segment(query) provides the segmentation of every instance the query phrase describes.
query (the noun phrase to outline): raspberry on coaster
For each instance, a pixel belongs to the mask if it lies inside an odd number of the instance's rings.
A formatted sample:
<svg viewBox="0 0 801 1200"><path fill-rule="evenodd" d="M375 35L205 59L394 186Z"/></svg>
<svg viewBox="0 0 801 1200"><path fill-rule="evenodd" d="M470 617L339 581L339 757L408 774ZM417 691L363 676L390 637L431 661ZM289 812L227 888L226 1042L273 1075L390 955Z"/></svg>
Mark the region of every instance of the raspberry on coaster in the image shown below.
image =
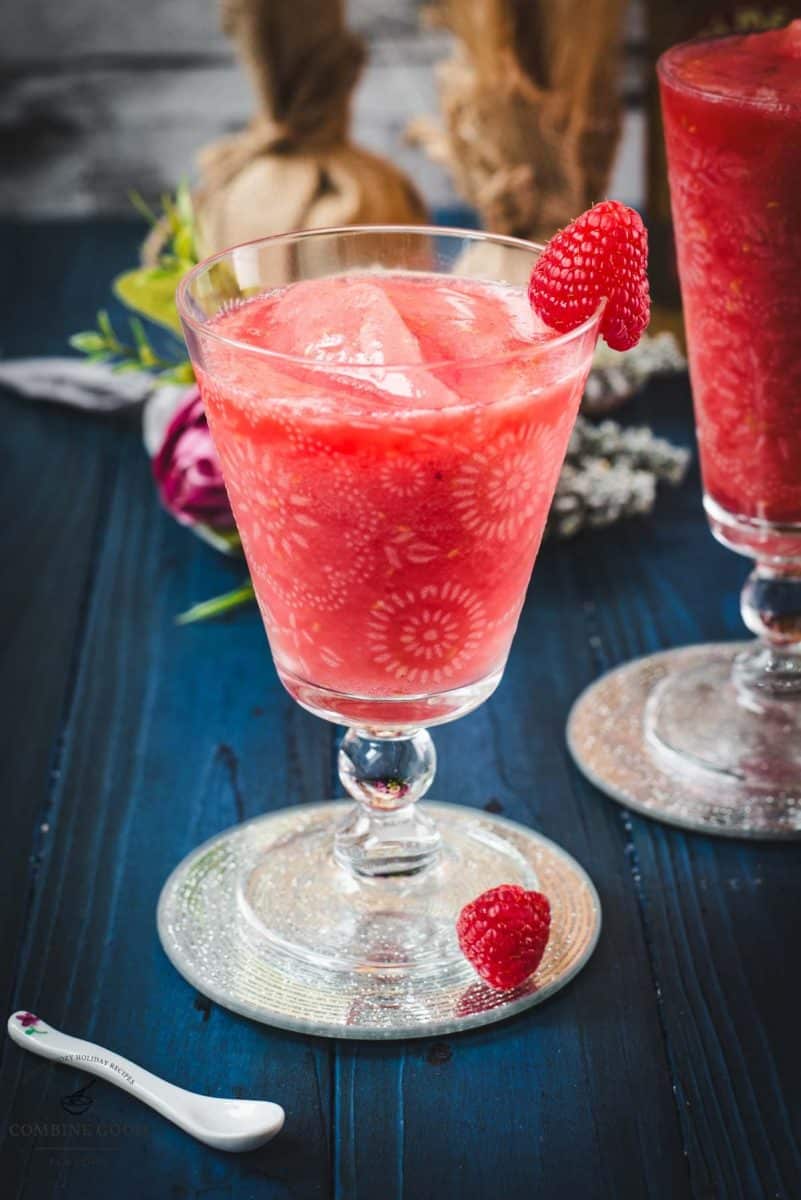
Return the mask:
<svg viewBox="0 0 801 1200"><path fill-rule="evenodd" d="M552 237L534 267L529 285L529 299L536 313L552 328L562 333L574 329L592 316L604 298L606 303L600 324L600 332L611 349L626 350L636 345L650 318L650 301L647 274L648 245L647 232L640 216L636 211L616 201L607 200L592 207Z"/></svg>
<svg viewBox="0 0 801 1200"><path fill-rule="evenodd" d="M515 987L531 976L540 963L549 939L551 918L550 903L545 895L536 891L528 891L518 885L505 884L488 890L463 907L459 915L456 927L460 948L467 959L482 978L493 987L505 990Z"/></svg>

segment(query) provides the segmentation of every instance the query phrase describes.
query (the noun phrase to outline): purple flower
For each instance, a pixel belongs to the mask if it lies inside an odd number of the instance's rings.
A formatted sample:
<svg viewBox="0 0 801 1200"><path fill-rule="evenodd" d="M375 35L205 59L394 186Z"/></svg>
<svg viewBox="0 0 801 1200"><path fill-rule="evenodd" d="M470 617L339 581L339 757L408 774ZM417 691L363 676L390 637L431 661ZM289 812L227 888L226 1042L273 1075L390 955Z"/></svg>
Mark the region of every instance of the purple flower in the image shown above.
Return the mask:
<svg viewBox="0 0 801 1200"><path fill-rule="evenodd" d="M24 1028L34 1025L39 1021L38 1016L29 1012L17 1013L16 1018Z"/></svg>
<svg viewBox="0 0 801 1200"><path fill-rule="evenodd" d="M219 460L208 427L199 389L195 387L189 392L168 426L162 444L153 461L153 472L163 506L181 523L187 525L204 524L216 530L233 530L234 522L224 485Z"/></svg>

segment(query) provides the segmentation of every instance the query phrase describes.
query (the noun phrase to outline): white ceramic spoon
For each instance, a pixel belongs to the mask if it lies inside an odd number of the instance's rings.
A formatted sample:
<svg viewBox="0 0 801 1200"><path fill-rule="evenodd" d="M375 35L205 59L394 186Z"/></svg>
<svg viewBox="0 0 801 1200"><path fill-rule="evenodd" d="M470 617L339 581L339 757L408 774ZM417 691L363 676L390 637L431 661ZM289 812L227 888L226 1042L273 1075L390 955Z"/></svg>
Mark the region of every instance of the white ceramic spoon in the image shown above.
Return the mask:
<svg viewBox="0 0 801 1200"><path fill-rule="evenodd" d="M8 1034L19 1046L43 1057L79 1067L112 1083L149 1106L197 1139L217 1149L234 1152L251 1150L267 1142L281 1130L285 1117L284 1110L273 1102L217 1098L194 1093L173 1085L124 1058L98 1045L61 1033L30 1013L19 1011L8 1019Z"/></svg>

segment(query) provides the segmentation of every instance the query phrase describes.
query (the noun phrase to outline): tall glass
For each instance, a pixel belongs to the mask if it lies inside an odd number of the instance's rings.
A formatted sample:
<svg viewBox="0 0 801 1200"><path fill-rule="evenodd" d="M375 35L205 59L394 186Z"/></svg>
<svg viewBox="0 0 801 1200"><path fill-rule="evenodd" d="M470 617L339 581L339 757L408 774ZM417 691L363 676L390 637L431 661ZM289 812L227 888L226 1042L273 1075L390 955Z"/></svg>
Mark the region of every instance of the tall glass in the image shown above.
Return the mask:
<svg viewBox="0 0 801 1200"><path fill-rule="evenodd" d="M501 679L595 345L598 316L570 334L532 342L511 355L477 351L474 338L441 361L337 362L261 348L221 333L217 315L257 294L291 283L391 270L410 280L451 274L473 279L526 281L539 252L533 244L458 231L401 228L315 231L249 243L212 258L189 274L178 291L181 317L278 674L292 697L319 717L350 726L339 751L339 778L356 805L345 814L325 809L309 822L302 807L289 814L281 835L255 855L243 854L232 875L243 933L269 963L278 954L310 989L336 987L335 979L390 970L403 982L405 1011L417 987L428 996L439 983L472 977L456 943L454 923L460 907L483 890L503 882L536 887L537 871L500 824L491 834L454 805L433 812L418 802L434 780L435 752L427 727L463 716L489 697ZM421 313L430 299L420 290Z"/></svg>
<svg viewBox="0 0 801 1200"><path fill-rule="evenodd" d="M716 538L728 547L757 561L740 596L743 621L758 640L734 647L713 646L674 652L656 668L621 669L615 708L641 705L651 765L642 761L637 778L622 782L623 772L594 758L601 787L613 783L620 797L684 825L728 834L794 836L801 832L801 212L801 20L784 29L763 34L694 41L668 49L658 64L674 226L707 519Z"/></svg>

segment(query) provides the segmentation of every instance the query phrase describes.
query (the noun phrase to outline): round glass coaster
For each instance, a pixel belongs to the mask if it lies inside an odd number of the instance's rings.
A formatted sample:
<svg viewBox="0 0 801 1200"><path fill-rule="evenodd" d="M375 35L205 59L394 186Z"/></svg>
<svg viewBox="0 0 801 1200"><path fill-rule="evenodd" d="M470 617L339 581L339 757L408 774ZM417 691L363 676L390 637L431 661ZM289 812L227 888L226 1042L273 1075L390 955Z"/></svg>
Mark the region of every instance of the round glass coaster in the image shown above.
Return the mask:
<svg viewBox="0 0 801 1200"><path fill-rule="evenodd" d="M226 830L192 852L167 879L158 904L158 930L164 949L178 971L203 993L226 1007L264 1023L323 1036L376 1039L444 1034L497 1021L547 998L572 979L590 957L600 933L601 907L592 881L572 857L538 833L500 817L450 804L424 803L424 810L438 822L444 848L440 864L418 875L357 879L333 860L333 833L353 803L336 801L283 809ZM487 888L506 881L545 891L553 908L549 945L536 973L517 989L498 991L483 983L459 952L454 925L461 906Z"/></svg>
<svg viewBox="0 0 801 1200"><path fill-rule="evenodd" d="M801 703L797 700L769 701L738 689L732 667L735 659L750 643L723 643L679 648L634 660L604 675L581 694L570 712L567 728L568 747L578 767L592 783L615 800L644 815L684 828L729 837L777 839L801 838Z"/></svg>

